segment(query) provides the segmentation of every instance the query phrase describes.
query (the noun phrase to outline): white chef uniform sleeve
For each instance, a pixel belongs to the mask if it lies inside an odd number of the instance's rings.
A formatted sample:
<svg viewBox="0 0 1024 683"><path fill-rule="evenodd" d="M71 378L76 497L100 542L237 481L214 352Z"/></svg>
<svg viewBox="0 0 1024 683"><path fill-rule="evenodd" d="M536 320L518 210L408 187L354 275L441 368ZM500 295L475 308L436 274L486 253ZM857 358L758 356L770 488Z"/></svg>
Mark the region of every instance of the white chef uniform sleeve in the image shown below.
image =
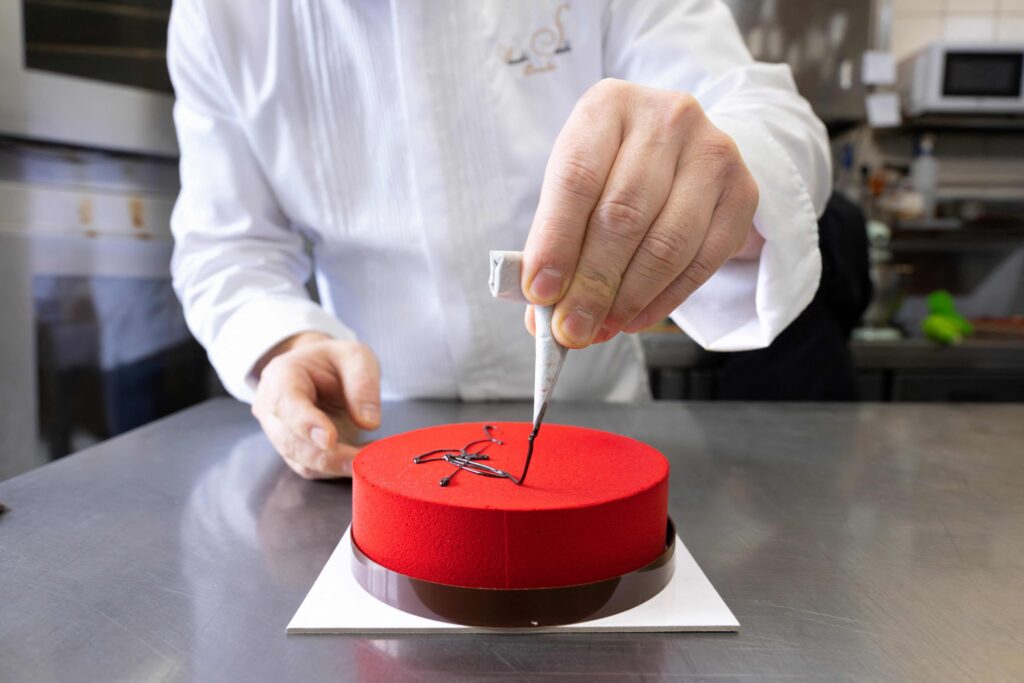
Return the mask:
<svg viewBox="0 0 1024 683"><path fill-rule="evenodd" d="M733 138L760 189L760 203L753 223L766 242L758 261L731 260L670 316L698 344L713 351L735 351L766 347L809 304L818 287L821 270L817 222L831 192L831 164L827 132L806 101L798 94L789 66L754 63L730 12L722 0L612 0L605 19L605 74L649 87L689 92L699 100L712 123Z"/></svg>
<svg viewBox="0 0 1024 683"><path fill-rule="evenodd" d="M211 36L200 0L175 0L171 17L167 59L176 95L174 115L180 151L181 190L170 221L175 240L172 268L173 281L191 331L207 350L212 364L231 395L248 402L254 397L255 381L251 371L264 353L289 336L304 331L318 331L340 339L355 339L352 331L310 299L304 285L311 273L311 260L298 233L291 228L249 146Z"/></svg>

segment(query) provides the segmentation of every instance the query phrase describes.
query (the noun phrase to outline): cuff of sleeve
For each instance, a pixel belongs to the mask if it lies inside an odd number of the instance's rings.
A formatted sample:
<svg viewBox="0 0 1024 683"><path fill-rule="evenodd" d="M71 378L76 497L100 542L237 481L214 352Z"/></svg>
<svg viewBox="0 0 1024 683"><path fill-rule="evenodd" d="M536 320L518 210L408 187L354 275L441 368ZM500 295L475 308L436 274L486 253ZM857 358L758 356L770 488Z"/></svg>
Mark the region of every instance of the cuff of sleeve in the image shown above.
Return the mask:
<svg viewBox="0 0 1024 683"><path fill-rule="evenodd" d="M302 332L319 332L340 340L356 340L356 334L313 301L292 297L258 299L247 303L230 316L209 348L210 360L228 392L240 401L251 402L254 398L257 381L252 371L264 354L286 338Z"/></svg>
<svg viewBox="0 0 1024 683"><path fill-rule="evenodd" d="M708 114L713 123L735 141L746 164L759 186L760 200L753 224L766 240L758 262L729 261L670 316L685 332L706 350L727 352L766 348L806 307L816 294L821 274L817 216L807 186L790 157L765 127L755 122Z"/></svg>

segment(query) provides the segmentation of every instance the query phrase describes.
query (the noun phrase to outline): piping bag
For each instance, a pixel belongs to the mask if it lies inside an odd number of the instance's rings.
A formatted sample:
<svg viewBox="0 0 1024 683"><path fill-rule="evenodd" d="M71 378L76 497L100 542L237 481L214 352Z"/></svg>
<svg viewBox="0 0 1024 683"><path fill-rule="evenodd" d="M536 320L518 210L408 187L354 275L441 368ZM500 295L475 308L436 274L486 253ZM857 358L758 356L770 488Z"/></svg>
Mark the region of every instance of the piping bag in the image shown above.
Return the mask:
<svg viewBox="0 0 1024 683"><path fill-rule="evenodd" d="M552 333L551 325L554 306L535 306L536 333L535 338L535 371L532 442L539 430L542 423L567 353L567 348L557 342ZM498 299L529 304L522 291L521 278L523 256L522 252L506 251L490 251L490 276L489 285L492 296Z"/></svg>

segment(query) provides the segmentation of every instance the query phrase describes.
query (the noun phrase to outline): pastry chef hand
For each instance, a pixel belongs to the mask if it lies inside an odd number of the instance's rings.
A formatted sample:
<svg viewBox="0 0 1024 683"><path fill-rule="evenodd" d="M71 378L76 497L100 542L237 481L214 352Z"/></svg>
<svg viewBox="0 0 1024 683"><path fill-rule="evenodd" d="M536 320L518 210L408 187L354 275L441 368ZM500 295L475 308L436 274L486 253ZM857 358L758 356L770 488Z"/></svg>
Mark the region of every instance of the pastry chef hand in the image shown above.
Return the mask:
<svg viewBox="0 0 1024 683"><path fill-rule="evenodd" d="M759 200L758 187L731 138L713 125L692 95L656 90L608 78L595 85L579 100L556 141L546 169L539 204L524 251L523 290L534 305L556 305L552 323L556 339L570 349L609 340L620 331L637 332L669 315L730 258L757 258L763 242L752 223ZM532 308L527 314L527 325L533 332Z"/></svg>
<svg viewBox="0 0 1024 683"><path fill-rule="evenodd" d="M353 459L360 448L354 444L360 429L376 429L380 422L380 371L376 357L366 345L352 341L339 341L318 333L303 333L290 338L265 355L256 369L259 380L252 411L275 448L291 469L304 478L311 479L351 476Z"/></svg>

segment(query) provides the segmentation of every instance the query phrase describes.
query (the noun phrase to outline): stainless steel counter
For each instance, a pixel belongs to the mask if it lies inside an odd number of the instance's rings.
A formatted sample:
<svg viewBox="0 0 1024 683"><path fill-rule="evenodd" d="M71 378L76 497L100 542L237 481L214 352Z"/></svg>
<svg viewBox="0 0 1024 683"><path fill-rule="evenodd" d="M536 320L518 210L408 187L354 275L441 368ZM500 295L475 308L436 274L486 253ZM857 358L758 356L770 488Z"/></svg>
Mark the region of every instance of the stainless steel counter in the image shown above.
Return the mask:
<svg viewBox="0 0 1024 683"><path fill-rule="evenodd" d="M600 427L640 438L663 450L672 462L671 509L683 539L744 626L736 635L519 635L396 637L285 636L285 627L350 520L351 484L302 482L279 463L244 406L220 399L0 484L0 501L10 509L0 516L0 678L6 681L191 680L472 680L500 676L586 681L793 678L808 680L1017 680L1024 672L1024 406L661 404L634 406L555 405L549 415L555 421ZM385 406L387 432L448 421L524 419L530 413L527 405L422 403Z"/></svg>

